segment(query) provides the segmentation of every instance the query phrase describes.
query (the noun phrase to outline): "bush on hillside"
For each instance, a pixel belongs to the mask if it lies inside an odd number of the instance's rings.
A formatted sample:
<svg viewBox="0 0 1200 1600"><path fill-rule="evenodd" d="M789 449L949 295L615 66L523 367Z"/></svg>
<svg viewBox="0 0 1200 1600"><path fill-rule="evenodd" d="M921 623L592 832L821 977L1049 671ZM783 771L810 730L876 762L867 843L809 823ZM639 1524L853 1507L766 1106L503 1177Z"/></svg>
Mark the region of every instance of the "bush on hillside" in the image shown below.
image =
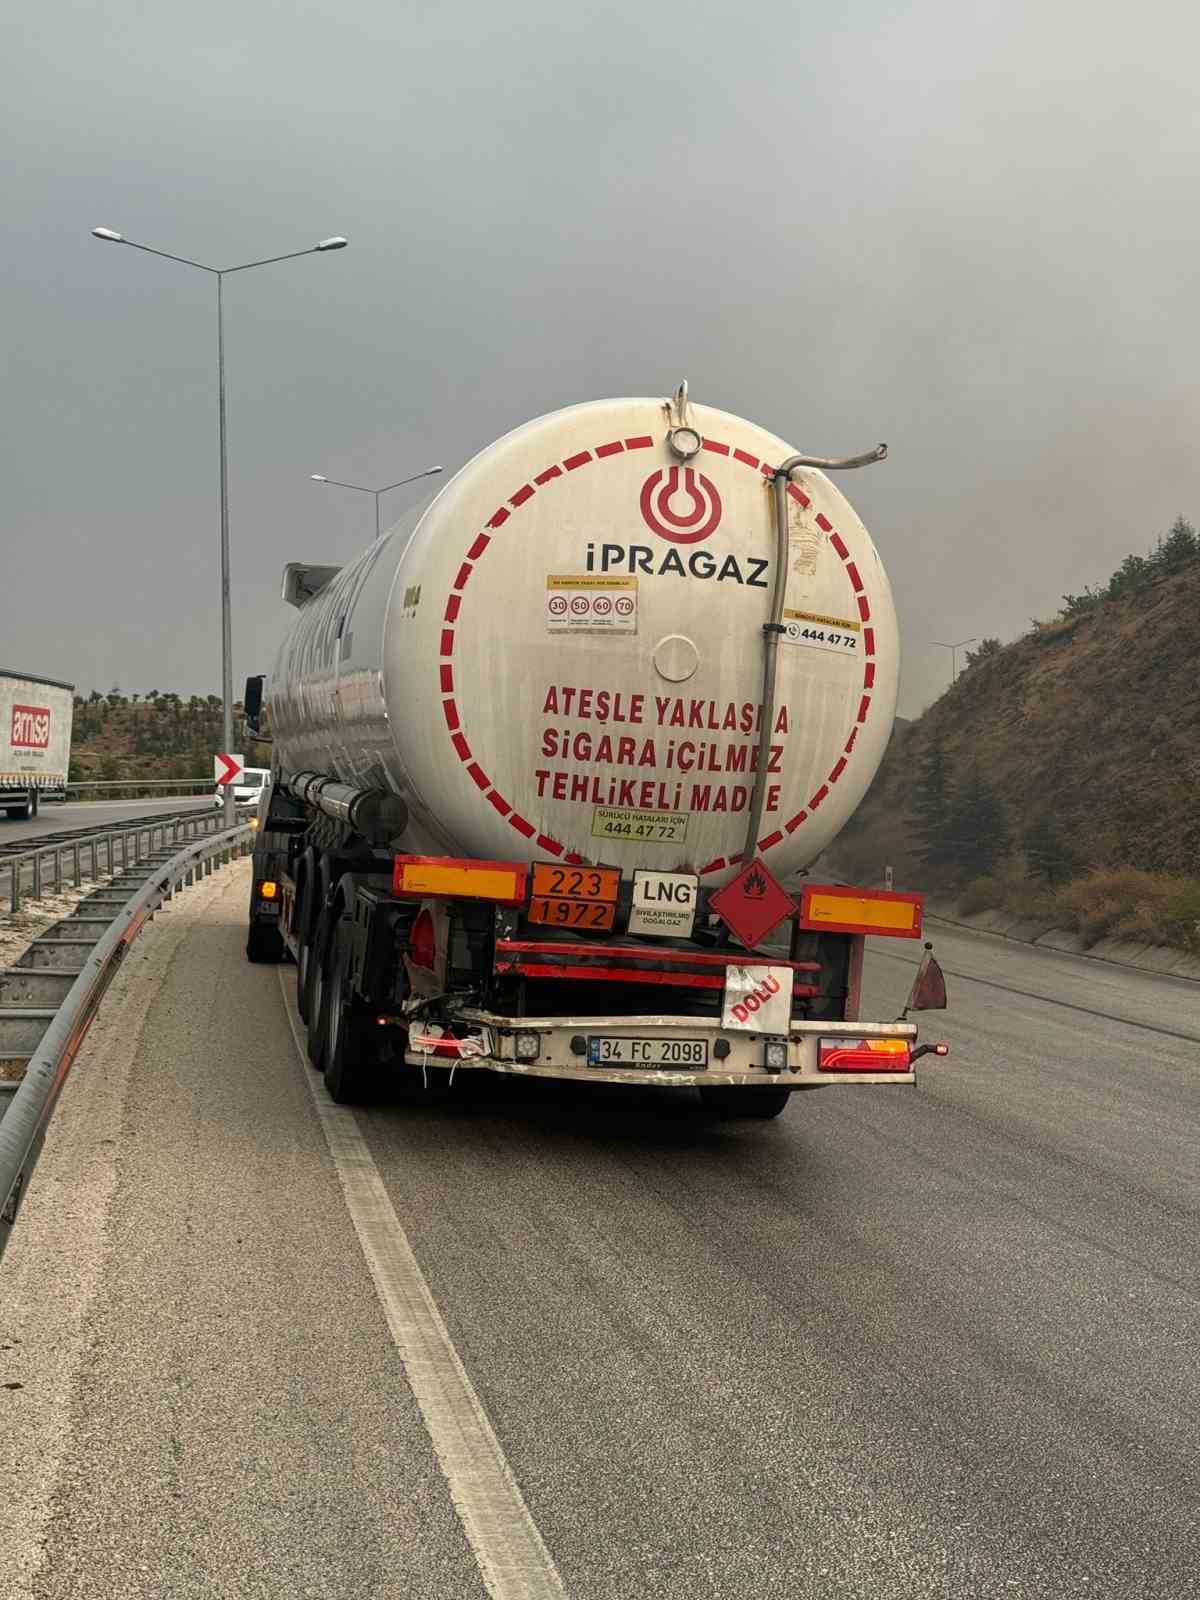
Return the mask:
<svg viewBox="0 0 1200 1600"><path fill-rule="evenodd" d="M1066 915L1065 924L1077 929L1087 948L1107 937L1200 950L1200 882L1161 873L1151 873L1131 866L1095 871L1060 890L1055 899Z"/></svg>
<svg viewBox="0 0 1200 1600"><path fill-rule="evenodd" d="M964 915L972 915L1003 907L1005 898L1004 890L995 876L987 875L973 880L967 884L957 901L957 910Z"/></svg>

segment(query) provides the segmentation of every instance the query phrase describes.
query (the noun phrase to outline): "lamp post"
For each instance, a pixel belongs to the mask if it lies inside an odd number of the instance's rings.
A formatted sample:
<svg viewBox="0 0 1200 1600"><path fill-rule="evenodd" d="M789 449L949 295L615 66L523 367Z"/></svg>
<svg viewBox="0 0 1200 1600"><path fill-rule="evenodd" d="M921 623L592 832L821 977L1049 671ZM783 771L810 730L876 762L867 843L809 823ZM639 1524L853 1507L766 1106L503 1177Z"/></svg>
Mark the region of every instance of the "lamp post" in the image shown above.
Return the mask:
<svg viewBox="0 0 1200 1600"><path fill-rule="evenodd" d="M114 230L98 227L91 230L93 235L102 241L118 243L201 270L216 278L219 458L220 462L220 558L221 580L223 738L226 751L231 751L233 744L233 713L229 532L228 517L226 420L222 289L226 275L311 254L344 249L348 242L342 235L327 238L306 249L221 269L132 241ZM234 786L228 785L224 797L225 824L232 826L235 820Z"/></svg>
<svg viewBox="0 0 1200 1600"><path fill-rule="evenodd" d="M314 481L342 487L373 495L375 500L375 538L377 543L381 536L380 507L380 497L391 489L441 473L444 469L439 464L379 489L374 489L329 478L325 475L311 474L310 478Z"/></svg>
<svg viewBox="0 0 1200 1600"><path fill-rule="evenodd" d="M979 635L971 638L952 643L937 641L930 641L939 647L950 649L952 653L952 685L957 679L957 650L978 640Z"/></svg>

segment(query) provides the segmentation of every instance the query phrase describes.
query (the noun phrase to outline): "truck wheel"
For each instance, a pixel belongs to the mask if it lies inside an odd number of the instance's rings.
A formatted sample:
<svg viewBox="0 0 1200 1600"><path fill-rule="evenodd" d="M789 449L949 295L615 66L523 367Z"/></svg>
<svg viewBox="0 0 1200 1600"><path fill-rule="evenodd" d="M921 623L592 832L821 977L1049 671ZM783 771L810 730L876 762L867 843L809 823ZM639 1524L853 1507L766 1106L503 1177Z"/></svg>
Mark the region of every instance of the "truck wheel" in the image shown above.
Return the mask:
<svg viewBox="0 0 1200 1600"><path fill-rule="evenodd" d="M248 962L275 964L284 960L285 948L278 926L274 922L252 919L249 925L246 949Z"/></svg>
<svg viewBox="0 0 1200 1600"><path fill-rule="evenodd" d="M729 1119L740 1118L768 1119L776 1117L785 1109L791 1097L791 1091L784 1089L743 1088L734 1086L701 1086L699 1092L704 1109L720 1117Z"/></svg>
<svg viewBox="0 0 1200 1600"><path fill-rule="evenodd" d="M338 921L332 941L324 994L325 1034L324 1057L324 1079L331 1098L339 1104L353 1104L374 1098L379 1086L378 1031L370 1017L354 1002L350 979L352 918L345 916Z"/></svg>
<svg viewBox="0 0 1200 1600"><path fill-rule="evenodd" d="M30 820L34 813L31 800L27 799L22 804L5 807L9 820Z"/></svg>

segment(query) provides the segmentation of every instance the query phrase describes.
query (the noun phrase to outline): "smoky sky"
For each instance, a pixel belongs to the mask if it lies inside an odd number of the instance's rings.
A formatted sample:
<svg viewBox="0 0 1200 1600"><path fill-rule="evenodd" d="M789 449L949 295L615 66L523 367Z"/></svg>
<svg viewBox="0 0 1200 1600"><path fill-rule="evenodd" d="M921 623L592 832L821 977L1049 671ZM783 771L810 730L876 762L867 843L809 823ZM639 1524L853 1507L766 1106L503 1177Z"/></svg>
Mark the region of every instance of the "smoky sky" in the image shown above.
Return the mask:
<svg viewBox="0 0 1200 1600"><path fill-rule="evenodd" d="M214 283L201 273L89 237L98 224L164 250L225 267L346 234L349 249L257 269L225 280L235 680L265 667L290 614L277 597L286 559L347 560L371 539L373 501L309 481L313 472L375 486L441 461L448 469L526 418L590 397L668 394L686 375L694 398L749 416L808 452L840 455L887 440L890 460L842 480L891 573L905 643L901 712L912 715L945 688L950 659L930 641L1017 634L1200 506L1196 370L1200 14L1190 5L999 3L573 4L536 0L429 6L370 0L206 0L206 4L48 1L10 10L5 30L5 547L0 593L0 664L73 680L85 688L220 690ZM409 503L403 489L385 499L385 524Z"/></svg>

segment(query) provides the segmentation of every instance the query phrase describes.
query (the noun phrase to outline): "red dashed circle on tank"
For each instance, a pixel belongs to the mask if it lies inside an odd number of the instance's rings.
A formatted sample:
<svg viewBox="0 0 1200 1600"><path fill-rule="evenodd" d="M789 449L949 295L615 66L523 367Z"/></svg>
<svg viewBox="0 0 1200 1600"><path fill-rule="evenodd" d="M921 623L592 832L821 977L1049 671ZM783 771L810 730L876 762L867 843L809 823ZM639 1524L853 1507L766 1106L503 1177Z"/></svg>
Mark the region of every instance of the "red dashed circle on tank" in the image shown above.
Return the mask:
<svg viewBox="0 0 1200 1600"><path fill-rule="evenodd" d="M522 837L535 840L538 848L573 865L585 859L538 829L510 805L477 762L464 733L455 688L453 659L462 597L476 565L499 529L540 489L566 474L611 456L653 447L653 437L644 435L611 442L576 453L548 467L520 487L475 536L458 571L446 603L440 640L439 671L443 713L453 749L485 799ZM649 527L678 543L697 543L717 527L721 512L719 495L709 479L690 468L671 467L651 474L641 489L641 506ZM820 512L814 519L842 562L853 589L863 628L864 674L859 705L841 754L806 806L758 841L758 850L767 852L797 830L823 803L845 771L870 710L876 674L876 651L870 604L861 575L839 533ZM691 511L681 512L673 533L656 527L645 511L648 494L657 514L666 477L666 499L681 491L692 499ZM703 440L703 449L735 461L770 479L774 468L749 453L712 439ZM723 856L699 868L701 876L716 874L737 861ZM790 484L787 493L807 510L811 502L798 485ZM618 613L630 601L617 599ZM676 475L685 474L681 486Z"/></svg>

